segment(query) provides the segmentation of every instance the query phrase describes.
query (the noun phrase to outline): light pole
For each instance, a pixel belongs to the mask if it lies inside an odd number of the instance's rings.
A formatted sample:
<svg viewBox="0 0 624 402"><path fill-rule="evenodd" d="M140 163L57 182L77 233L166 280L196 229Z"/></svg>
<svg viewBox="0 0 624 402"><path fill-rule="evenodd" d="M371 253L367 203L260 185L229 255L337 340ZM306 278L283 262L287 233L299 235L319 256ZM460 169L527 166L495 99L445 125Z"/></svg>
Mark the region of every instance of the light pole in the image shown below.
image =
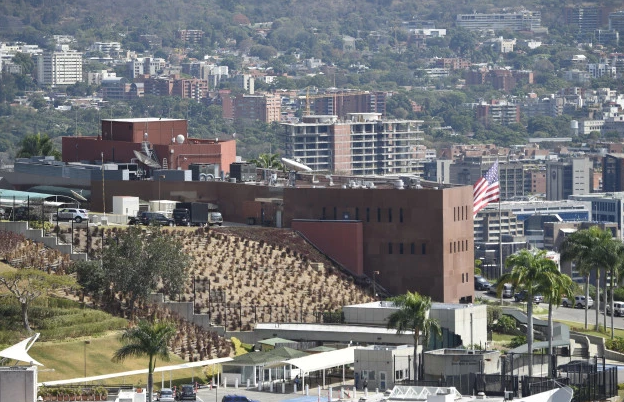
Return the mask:
<svg viewBox="0 0 624 402"><path fill-rule="evenodd" d="M162 210L161 205L161 181L164 177L165 179L165 175L159 175L158 178L158 202L159 200L158 207L159 211L161 211Z"/></svg>
<svg viewBox="0 0 624 402"><path fill-rule="evenodd" d="M377 298L376 287L376 275L378 275L381 273L377 270L375 271L373 271L373 295L375 302Z"/></svg>
<svg viewBox="0 0 624 402"><path fill-rule="evenodd" d="M84 343L84 378L88 377L87 376L87 345L91 343L90 340L85 340Z"/></svg>

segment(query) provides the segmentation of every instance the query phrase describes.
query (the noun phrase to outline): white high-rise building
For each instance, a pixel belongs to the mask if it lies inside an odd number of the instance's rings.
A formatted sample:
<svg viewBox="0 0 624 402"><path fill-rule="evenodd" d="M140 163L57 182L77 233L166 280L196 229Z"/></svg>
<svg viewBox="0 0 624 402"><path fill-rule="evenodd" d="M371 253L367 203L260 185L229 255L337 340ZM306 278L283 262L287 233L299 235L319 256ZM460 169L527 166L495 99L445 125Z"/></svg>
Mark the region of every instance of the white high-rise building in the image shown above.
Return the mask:
<svg viewBox="0 0 624 402"><path fill-rule="evenodd" d="M82 53L69 49L67 45L57 47L57 51L45 52L37 57L37 76L39 85L49 85L53 86L64 85L71 85L84 80L82 74L83 68Z"/></svg>

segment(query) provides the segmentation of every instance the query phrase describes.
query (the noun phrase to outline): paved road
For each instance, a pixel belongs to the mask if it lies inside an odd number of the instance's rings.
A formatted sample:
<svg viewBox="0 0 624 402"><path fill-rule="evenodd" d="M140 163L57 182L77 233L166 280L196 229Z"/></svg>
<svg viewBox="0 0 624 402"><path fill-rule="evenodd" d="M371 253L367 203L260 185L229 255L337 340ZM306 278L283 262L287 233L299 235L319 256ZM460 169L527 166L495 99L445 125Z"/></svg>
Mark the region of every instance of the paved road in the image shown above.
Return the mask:
<svg viewBox="0 0 624 402"><path fill-rule="evenodd" d="M553 315L555 319L566 321L571 321L580 323L579 326L583 326L585 321L585 309L567 308L562 306L558 306L553 311ZM480 297L485 300L494 301L501 299L481 291L475 291L475 297ZM591 329L592 324L595 324L595 318L596 310L592 307L588 312L588 323ZM614 327L618 329L624 329L624 317L614 317ZM548 303L540 303L539 308L545 310L545 311L538 313L538 317L545 319L547 318ZM527 306L523 303L517 303L512 299L504 299L505 304L508 304L512 306ZM602 326L604 322L604 314L601 310L599 314L599 322ZM610 328L611 322L611 317L607 315L607 327Z"/></svg>

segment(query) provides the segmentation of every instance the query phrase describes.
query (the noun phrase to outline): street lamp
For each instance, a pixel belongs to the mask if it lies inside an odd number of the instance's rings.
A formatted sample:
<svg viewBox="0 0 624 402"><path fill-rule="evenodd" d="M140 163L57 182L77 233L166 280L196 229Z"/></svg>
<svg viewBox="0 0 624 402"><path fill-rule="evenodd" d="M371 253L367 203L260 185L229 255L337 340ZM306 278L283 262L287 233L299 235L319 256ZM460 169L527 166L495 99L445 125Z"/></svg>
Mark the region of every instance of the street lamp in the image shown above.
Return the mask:
<svg viewBox="0 0 624 402"><path fill-rule="evenodd" d="M164 177L165 179L165 175L159 175L158 178L158 208L160 212L162 210L161 205L161 181Z"/></svg>
<svg viewBox="0 0 624 402"><path fill-rule="evenodd" d="M87 376L87 345L91 343L90 340L85 340L84 343L84 378L88 377Z"/></svg>
<svg viewBox="0 0 624 402"><path fill-rule="evenodd" d="M376 270L377 271L373 271L373 296L375 301L377 299L376 286L376 275L379 275L380 273L380 272Z"/></svg>

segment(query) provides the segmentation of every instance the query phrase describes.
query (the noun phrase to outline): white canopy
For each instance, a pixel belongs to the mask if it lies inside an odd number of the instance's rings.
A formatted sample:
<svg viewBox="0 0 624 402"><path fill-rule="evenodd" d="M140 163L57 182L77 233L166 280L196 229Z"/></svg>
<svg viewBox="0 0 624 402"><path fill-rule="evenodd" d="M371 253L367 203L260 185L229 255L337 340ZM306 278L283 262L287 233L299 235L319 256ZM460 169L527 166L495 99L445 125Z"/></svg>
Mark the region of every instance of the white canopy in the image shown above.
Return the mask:
<svg viewBox="0 0 624 402"><path fill-rule="evenodd" d="M44 366L29 356L28 351L32 345L36 341L39 336L39 332L33 336L25 339L20 342L1 351L0 352L0 358L5 358L22 362L25 362L32 365Z"/></svg>
<svg viewBox="0 0 624 402"><path fill-rule="evenodd" d="M272 363L264 368L280 367L286 365L292 365L302 370L303 372L308 373L354 363L354 351L357 347L347 347L347 348L326 352L314 354L307 356Z"/></svg>

